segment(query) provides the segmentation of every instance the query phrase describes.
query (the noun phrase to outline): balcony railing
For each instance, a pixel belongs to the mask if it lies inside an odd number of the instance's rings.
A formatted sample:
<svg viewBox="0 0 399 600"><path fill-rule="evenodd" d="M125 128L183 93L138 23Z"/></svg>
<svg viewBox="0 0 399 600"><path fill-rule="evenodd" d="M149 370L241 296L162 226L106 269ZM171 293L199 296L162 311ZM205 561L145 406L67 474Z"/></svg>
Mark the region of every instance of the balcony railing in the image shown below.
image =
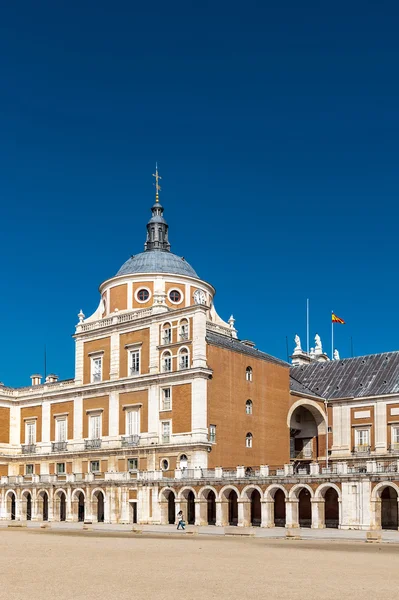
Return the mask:
<svg viewBox="0 0 399 600"><path fill-rule="evenodd" d="M86 440L85 441L85 448L86 450L97 449L101 448L101 439L88 439Z"/></svg>
<svg viewBox="0 0 399 600"><path fill-rule="evenodd" d="M357 445L353 447L352 452L352 453L357 454L366 455L370 454L371 448L369 445Z"/></svg>
<svg viewBox="0 0 399 600"><path fill-rule="evenodd" d="M162 435L162 443L170 443L170 435Z"/></svg>
<svg viewBox="0 0 399 600"><path fill-rule="evenodd" d="M65 441L61 441L63 442L52 442L52 452L63 452L67 451L67 442Z"/></svg>
<svg viewBox="0 0 399 600"><path fill-rule="evenodd" d="M392 453L399 453L399 443L393 443L388 447L388 451Z"/></svg>
<svg viewBox="0 0 399 600"><path fill-rule="evenodd" d="M140 436L138 435L124 435L126 436L122 436L122 447L138 446L140 440Z"/></svg>
<svg viewBox="0 0 399 600"><path fill-rule="evenodd" d="M36 453L36 445L34 444L22 444L21 446L23 455L24 454L31 454Z"/></svg>

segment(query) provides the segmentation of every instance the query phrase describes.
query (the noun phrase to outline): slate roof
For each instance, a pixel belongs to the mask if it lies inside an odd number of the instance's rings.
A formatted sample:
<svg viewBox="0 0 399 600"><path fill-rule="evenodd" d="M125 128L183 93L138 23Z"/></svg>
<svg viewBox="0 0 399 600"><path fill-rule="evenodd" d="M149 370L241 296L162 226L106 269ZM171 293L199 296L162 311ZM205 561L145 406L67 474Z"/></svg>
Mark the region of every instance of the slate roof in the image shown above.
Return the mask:
<svg viewBox="0 0 399 600"><path fill-rule="evenodd" d="M223 335L212 332L207 332L206 337L206 341L211 344L219 347L244 354L253 357L286 367L291 366L286 362L249 346L236 339Z"/></svg>
<svg viewBox="0 0 399 600"><path fill-rule="evenodd" d="M188 262L184 259L168 251L160 250L150 250L138 254L128 259L117 272L116 276L139 273L149 273L153 274L160 273L168 273L188 276L199 279L198 275Z"/></svg>
<svg viewBox="0 0 399 600"><path fill-rule="evenodd" d="M326 399L353 398L399 393L399 351L362 356L334 361L320 362L314 362L308 365L291 366L291 377L292 389L299 392L302 384L304 393L317 394Z"/></svg>

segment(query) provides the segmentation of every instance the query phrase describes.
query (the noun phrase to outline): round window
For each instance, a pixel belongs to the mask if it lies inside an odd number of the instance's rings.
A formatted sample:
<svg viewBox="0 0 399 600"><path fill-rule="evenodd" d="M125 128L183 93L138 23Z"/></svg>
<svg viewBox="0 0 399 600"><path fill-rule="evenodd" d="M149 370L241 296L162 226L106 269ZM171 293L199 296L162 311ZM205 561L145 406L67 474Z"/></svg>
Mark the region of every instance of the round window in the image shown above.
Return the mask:
<svg viewBox="0 0 399 600"><path fill-rule="evenodd" d="M181 293L177 290L172 290L169 294L169 298L172 302L177 303L179 303L181 300Z"/></svg>
<svg viewBox="0 0 399 600"><path fill-rule="evenodd" d="M148 290L144 289L140 289L137 293L137 298L140 302L144 302L148 300L150 295Z"/></svg>
<svg viewBox="0 0 399 600"><path fill-rule="evenodd" d="M167 471L169 468L169 461L166 459L162 459L161 462L161 468L163 471Z"/></svg>

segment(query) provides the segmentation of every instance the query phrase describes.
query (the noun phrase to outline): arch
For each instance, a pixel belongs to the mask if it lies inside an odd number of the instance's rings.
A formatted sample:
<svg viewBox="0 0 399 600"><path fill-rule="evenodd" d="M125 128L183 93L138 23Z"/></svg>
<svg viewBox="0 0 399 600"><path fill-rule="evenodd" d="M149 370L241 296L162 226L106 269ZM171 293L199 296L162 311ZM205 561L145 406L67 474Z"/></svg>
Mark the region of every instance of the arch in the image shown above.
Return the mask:
<svg viewBox="0 0 399 600"><path fill-rule="evenodd" d="M159 491L159 500L164 506L163 510L161 506L161 520L163 524L174 524L176 520L175 506L176 492L173 488L166 487Z"/></svg>
<svg viewBox="0 0 399 600"><path fill-rule="evenodd" d="M319 434L326 434L326 415L318 403L312 400L306 399L300 399L294 403L291 407L288 412L287 419L287 426L291 428L291 420L294 413L296 409L300 407L304 407L312 414L315 419L318 429Z"/></svg>
<svg viewBox="0 0 399 600"><path fill-rule="evenodd" d="M21 492L21 508L22 518L27 520L28 521L32 520L32 495L30 491L26 489Z"/></svg>
<svg viewBox="0 0 399 600"><path fill-rule="evenodd" d="M178 354L178 369L180 370L184 370L189 368L190 366L190 353L189 349L185 346L184 346L179 349Z"/></svg>
<svg viewBox="0 0 399 600"><path fill-rule="evenodd" d="M238 493L234 489L230 489L227 499L228 503L228 521L229 525L236 526L238 525Z"/></svg>
<svg viewBox="0 0 399 600"><path fill-rule="evenodd" d="M85 508L86 496L84 492L81 488L75 488L72 493L72 503L73 517L74 521L84 522L85 518Z"/></svg>
<svg viewBox="0 0 399 600"><path fill-rule="evenodd" d="M260 528L262 518L261 517L261 502L262 494L256 487L252 491L250 501L250 522L252 526L259 526Z"/></svg>
<svg viewBox="0 0 399 600"><path fill-rule="evenodd" d="M246 381L252 382L253 378L253 370L251 366L247 366L246 371Z"/></svg>
<svg viewBox="0 0 399 600"><path fill-rule="evenodd" d="M166 350L162 352L161 358L162 372L168 372L172 370L172 355L170 351Z"/></svg>
<svg viewBox="0 0 399 600"><path fill-rule="evenodd" d="M228 495L232 489L236 492L238 498L240 495L240 493L237 487L228 484L228 485L223 486L219 493L219 500L224 501L228 500Z"/></svg>
<svg viewBox="0 0 399 600"><path fill-rule="evenodd" d="M308 487L303 486L300 490L298 494L298 522L300 527L311 527L312 522L311 495L309 491Z"/></svg>
<svg viewBox="0 0 399 600"><path fill-rule="evenodd" d="M104 496L105 494L105 493L103 489L99 487L94 489L93 489L91 494L91 498L93 501L95 494L96 496L97 492L101 492Z"/></svg>
<svg viewBox="0 0 399 600"><path fill-rule="evenodd" d="M316 490L314 494L315 499L316 498L324 498L326 493L329 488L333 488L337 493L340 500L341 498L341 491L339 487L335 484L331 482L332 483L324 483L320 485L319 486Z"/></svg>
<svg viewBox="0 0 399 600"><path fill-rule="evenodd" d="M66 496L66 490L62 488L58 488L54 493L54 496L60 496L61 494L65 494Z"/></svg>
<svg viewBox="0 0 399 600"><path fill-rule="evenodd" d="M375 524L383 529L398 529L398 508L399 488L397 484L385 481L378 484L373 490L371 496L372 503L374 506L375 515L374 513Z"/></svg>
<svg viewBox="0 0 399 600"><path fill-rule="evenodd" d="M217 493L216 489L211 486L207 486L200 489L198 493L198 498L203 501L200 506L202 512L201 521L206 523L209 525L216 525L216 503ZM206 502L206 506L204 506L204 502ZM204 507L204 510L201 508Z"/></svg>
<svg viewBox="0 0 399 600"><path fill-rule="evenodd" d="M384 488L387 487L392 487L397 493L399 497L399 489L398 485L394 483L389 481L384 481L386 482L381 482L375 486L372 492L371 496L371 500L376 500L381 499L381 494Z"/></svg>
<svg viewBox="0 0 399 600"><path fill-rule="evenodd" d="M288 498L289 494L287 490L283 485L277 484L272 484L265 490L264 495L264 499L267 500L274 500L275 494L278 490L281 490L286 498Z"/></svg>
<svg viewBox="0 0 399 600"><path fill-rule="evenodd" d="M7 511L7 517L11 520L15 520L16 518L16 495L14 491L12 490L8 490L5 494L6 505Z"/></svg>
<svg viewBox="0 0 399 600"><path fill-rule="evenodd" d="M246 435L246 448L252 448L253 444L253 434L250 432L249 431Z"/></svg>
<svg viewBox="0 0 399 600"><path fill-rule="evenodd" d="M289 498L290 500L295 499L299 499L299 494L301 493L302 489L307 489L310 494L311 499L312 498L314 497L314 493L311 487L307 484L303 483L299 483L299 484L294 485L291 489L289 493Z"/></svg>
<svg viewBox="0 0 399 600"><path fill-rule="evenodd" d="M188 495L191 491L194 495L195 499L197 499L197 495L195 491L192 487L188 486L183 488L178 492L177 497L177 498L180 502L182 499L187 500L188 496Z"/></svg>
<svg viewBox="0 0 399 600"><path fill-rule="evenodd" d="M208 497L210 491L212 491L217 499L218 494L216 489L213 487L208 485L200 489L198 493L198 498L204 500L206 500Z"/></svg>
<svg viewBox="0 0 399 600"><path fill-rule="evenodd" d="M178 320L178 327L179 337L181 341L186 340L189 338L189 323L188 319L185 317Z"/></svg>
<svg viewBox="0 0 399 600"><path fill-rule="evenodd" d="M80 488L75 488L72 492L72 500L76 500L76 494L82 493L85 499L86 497L84 490ZM63 491L65 490L60 490Z"/></svg>
<svg viewBox="0 0 399 600"><path fill-rule="evenodd" d="M240 499L245 500L250 500L252 495L252 491L257 490L262 498L263 498L263 492L261 488L258 485L254 484L250 484L243 488L243 489L240 496Z"/></svg>
<svg viewBox="0 0 399 600"><path fill-rule="evenodd" d="M247 399L245 407L246 407L246 413L247 415L251 415L253 412L253 403L251 399Z"/></svg>
<svg viewBox="0 0 399 600"><path fill-rule="evenodd" d="M42 489L38 491L37 496L39 514L40 513L42 517L43 522L44 521L48 521L48 504L49 498L47 490Z"/></svg>
<svg viewBox="0 0 399 600"><path fill-rule="evenodd" d="M31 494L31 490L27 489L25 489L21 491L21 499L24 496L29 494L30 496Z"/></svg>
<svg viewBox="0 0 399 600"><path fill-rule="evenodd" d="M105 517L104 513L105 495L104 491L100 488L96 488L92 493L93 512L96 516L97 522L104 522L104 517Z"/></svg>
<svg viewBox="0 0 399 600"><path fill-rule="evenodd" d="M324 523L326 528L338 528L340 523L340 508L339 504L340 502L339 495L335 487L331 486L325 490L324 497ZM396 507L396 513L397 511L397 505Z"/></svg>

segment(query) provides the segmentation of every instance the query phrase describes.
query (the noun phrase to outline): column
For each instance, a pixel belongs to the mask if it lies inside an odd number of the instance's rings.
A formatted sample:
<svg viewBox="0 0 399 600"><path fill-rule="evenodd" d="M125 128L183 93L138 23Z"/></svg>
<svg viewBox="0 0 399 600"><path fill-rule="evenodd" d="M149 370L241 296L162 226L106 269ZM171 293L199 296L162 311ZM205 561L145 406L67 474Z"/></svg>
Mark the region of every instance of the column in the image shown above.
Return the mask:
<svg viewBox="0 0 399 600"><path fill-rule="evenodd" d="M371 503L371 510L370 529L373 530L378 530L382 528L381 515L381 500L382 499L378 498L374 500L372 498Z"/></svg>
<svg viewBox="0 0 399 600"><path fill-rule="evenodd" d="M237 525L240 527L248 527L251 525L250 518L250 510L251 504L249 500L244 500L238 499L238 521Z"/></svg>
<svg viewBox="0 0 399 600"><path fill-rule="evenodd" d="M110 380L114 380L119 378L120 354L120 341L119 332L116 331L111 334L110 347Z"/></svg>
<svg viewBox="0 0 399 600"><path fill-rule="evenodd" d="M299 500L295 498L296 499L286 499L286 528L299 528L298 514Z"/></svg>
<svg viewBox="0 0 399 600"><path fill-rule="evenodd" d="M149 369L150 373L159 373L159 351L156 349L159 344L159 332L160 322L153 322L150 326L150 346Z"/></svg>
<svg viewBox="0 0 399 600"><path fill-rule="evenodd" d="M4 487L1 491L0 500L0 520L3 520L7 518L7 512L6 501L5 490Z"/></svg>
<svg viewBox="0 0 399 600"><path fill-rule="evenodd" d="M128 524L129 522L129 507L128 498L129 494L127 488L123 487L121 490L121 508L120 521L118 522Z"/></svg>
<svg viewBox="0 0 399 600"><path fill-rule="evenodd" d="M73 522L72 500L72 492L70 487L68 487L66 491L66 522Z"/></svg>
<svg viewBox="0 0 399 600"><path fill-rule="evenodd" d="M38 521L43 519L39 519L38 512L38 503L37 490L33 488L31 496L31 520L34 521Z"/></svg>
<svg viewBox="0 0 399 600"><path fill-rule="evenodd" d="M206 525L208 524L207 517L207 501L203 499L195 499L195 525L199 526Z"/></svg>
<svg viewBox="0 0 399 600"><path fill-rule="evenodd" d="M192 353L193 367L200 367L207 368L206 353L206 308L198 306L194 314L193 321L192 342Z"/></svg>
<svg viewBox="0 0 399 600"><path fill-rule="evenodd" d="M117 521L113 521L112 517L113 517L112 513L113 501L112 503L113 497L113 491L112 487L109 486L105 488L104 501L104 522L106 523L110 523L115 522Z"/></svg>
<svg viewBox="0 0 399 600"><path fill-rule="evenodd" d="M325 502L324 498L311 498L311 521L312 519L311 528L314 529L321 529L325 528Z"/></svg>
<svg viewBox="0 0 399 600"><path fill-rule="evenodd" d="M385 401L377 401L374 406L375 412L375 450L387 450L387 420L386 405Z"/></svg>
<svg viewBox="0 0 399 600"><path fill-rule="evenodd" d="M261 527L270 528L275 527L274 518L274 500L261 500Z"/></svg>
<svg viewBox="0 0 399 600"><path fill-rule="evenodd" d="M92 521L93 519L92 508L91 495L91 491L90 487L86 487L85 492L85 521Z"/></svg>
<svg viewBox="0 0 399 600"><path fill-rule="evenodd" d="M19 490L15 490L15 520L19 521L20 519L21 521L21 490L17 489Z"/></svg>
<svg viewBox="0 0 399 600"><path fill-rule="evenodd" d="M229 523L227 523L227 518L228 502L223 500L216 500L216 526L225 526Z"/></svg>

